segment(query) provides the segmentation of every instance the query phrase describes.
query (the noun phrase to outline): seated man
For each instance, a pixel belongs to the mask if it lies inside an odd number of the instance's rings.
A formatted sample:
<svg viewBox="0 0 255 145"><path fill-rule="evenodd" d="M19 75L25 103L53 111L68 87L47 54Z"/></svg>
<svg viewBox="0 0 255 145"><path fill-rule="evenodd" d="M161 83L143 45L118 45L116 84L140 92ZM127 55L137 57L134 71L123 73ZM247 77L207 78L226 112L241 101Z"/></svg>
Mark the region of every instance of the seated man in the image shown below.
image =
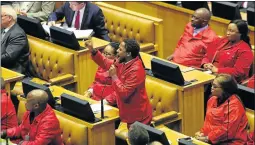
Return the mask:
<svg viewBox="0 0 255 145"><path fill-rule="evenodd" d="M104 16L101 9L99 7L92 3L88 2L77 2L73 1L71 2L67 2L61 7L54 12L49 16L48 23L50 25L55 25L55 21L62 20L65 16L65 21L68 27L73 27L79 30L93 29L95 33L95 37L106 40L106 41L110 41L110 39L108 35L108 31L105 27Z"/></svg>
<svg viewBox="0 0 255 145"><path fill-rule="evenodd" d="M23 117L22 122L18 127L11 128L6 130L1 131L1 138L12 137L21 137L23 141L19 142L19 145L46 145L50 144L57 145L63 145L62 139L61 136L61 131L59 122L52 108L47 104L48 98L48 96L46 92L42 90L34 90L30 92L29 92L27 96L26 107L27 111L25 113Z"/></svg>
<svg viewBox="0 0 255 145"><path fill-rule="evenodd" d="M7 93L5 89L5 84L3 79L1 76L1 130L7 130L5 129L12 128L18 126L18 122L15 109L11 99L7 94Z"/></svg>
<svg viewBox="0 0 255 145"><path fill-rule="evenodd" d="M175 52L170 56L167 59L179 64L183 65L188 66L200 67L202 59L206 52L208 44L217 38L216 34L208 25L211 15L209 11L205 8L198 8L192 16L191 22L186 25L184 32L177 44L177 47L175 48Z"/></svg>
<svg viewBox="0 0 255 145"><path fill-rule="evenodd" d="M2 30L1 49L1 63L2 67L4 67L20 73L25 73L28 64L29 54L29 47L27 38L25 32L19 26L16 22L17 16L17 15L14 9L9 5L2 5L1 8L1 26Z"/></svg>
<svg viewBox="0 0 255 145"><path fill-rule="evenodd" d="M14 9L15 9L18 14L26 16L31 18L35 18L40 20L41 21L47 21L48 18L50 14L51 13L53 12L55 4L55 2L43 1L39 1L23 2L19 1L21 2L13 2L12 5Z"/></svg>
<svg viewBox="0 0 255 145"><path fill-rule="evenodd" d="M128 134L128 140L130 144L131 145L147 145L149 142L149 135L146 129L136 124L132 124L130 127Z"/></svg>

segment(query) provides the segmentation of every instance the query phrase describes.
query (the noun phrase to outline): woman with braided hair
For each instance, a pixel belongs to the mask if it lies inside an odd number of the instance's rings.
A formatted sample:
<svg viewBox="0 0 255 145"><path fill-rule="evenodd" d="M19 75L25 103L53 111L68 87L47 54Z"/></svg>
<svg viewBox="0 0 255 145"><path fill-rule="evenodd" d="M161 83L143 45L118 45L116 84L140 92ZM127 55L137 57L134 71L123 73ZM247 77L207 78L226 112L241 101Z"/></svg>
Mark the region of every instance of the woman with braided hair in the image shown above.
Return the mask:
<svg viewBox="0 0 255 145"><path fill-rule="evenodd" d="M85 43L87 48L91 51L92 55L92 59L101 67L109 71L109 75L112 79L112 87L114 91L113 94L115 96L118 108L119 108L119 115L122 122L126 122L129 128L131 124L137 121L149 125L151 121L152 117L152 108L146 93L145 84L146 74L142 62L139 58L139 54L140 48L139 44L133 39L126 39L121 42L117 51L117 59L114 60L108 59L101 54L100 52L93 48L93 45L91 41L88 41Z"/></svg>
<svg viewBox="0 0 255 145"><path fill-rule="evenodd" d="M230 22L227 29L227 33L226 37L217 39L215 41L208 45L207 52L204 58L203 59L201 64L203 68L211 70L214 73L226 73L232 75L237 81L239 83L248 78L250 67L253 61L253 55L251 49L250 40L248 34L248 26L246 22L242 20L238 19L239 20L234 20Z"/></svg>

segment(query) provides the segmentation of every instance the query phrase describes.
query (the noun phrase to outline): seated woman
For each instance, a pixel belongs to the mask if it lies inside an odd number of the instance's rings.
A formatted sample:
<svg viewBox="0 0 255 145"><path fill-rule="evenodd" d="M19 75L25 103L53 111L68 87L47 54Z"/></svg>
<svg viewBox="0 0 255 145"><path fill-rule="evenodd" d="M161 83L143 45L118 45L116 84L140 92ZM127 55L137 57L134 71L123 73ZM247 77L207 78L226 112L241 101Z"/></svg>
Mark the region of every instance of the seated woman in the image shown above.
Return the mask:
<svg viewBox="0 0 255 145"><path fill-rule="evenodd" d="M227 36L223 38L220 38L208 45L207 52L201 63L202 67L204 68L212 71L212 73L226 73L231 75L235 77L236 81L239 83L248 78L250 67L253 61L253 55L251 49L250 40L248 34L248 26L246 22L242 20L235 20L230 22L228 26L227 32Z"/></svg>
<svg viewBox="0 0 255 145"><path fill-rule="evenodd" d="M202 141L214 144L221 144L225 143L229 145L242 145L246 143L247 139L247 130L248 120L245 112L245 108L240 99L236 94L238 90L236 81L233 77L228 74L218 74L212 84L212 97L208 100L207 105L207 110L205 119L204 124L201 130L195 134L195 138Z"/></svg>
<svg viewBox="0 0 255 145"><path fill-rule="evenodd" d="M106 70L99 66L96 73L94 82L93 83L85 93L85 97L90 97L93 99L98 101L102 99L105 99L105 103L109 104L110 105L115 105L116 103L114 96L115 95L111 95L113 92L113 90L111 86L112 82L112 80L108 73L108 70ZM117 50L119 47L119 43L115 42L112 42L104 48L103 53L104 56L110 59L115 59L115 58L117 54Z"/></svg>
<svg viewBox="0 0 255 145"><path fill-rule="evenodd" d="M249 79L247 83L247 87L255 89L254 88L254 79L255 75L254 75L250 78Z"/></svg>

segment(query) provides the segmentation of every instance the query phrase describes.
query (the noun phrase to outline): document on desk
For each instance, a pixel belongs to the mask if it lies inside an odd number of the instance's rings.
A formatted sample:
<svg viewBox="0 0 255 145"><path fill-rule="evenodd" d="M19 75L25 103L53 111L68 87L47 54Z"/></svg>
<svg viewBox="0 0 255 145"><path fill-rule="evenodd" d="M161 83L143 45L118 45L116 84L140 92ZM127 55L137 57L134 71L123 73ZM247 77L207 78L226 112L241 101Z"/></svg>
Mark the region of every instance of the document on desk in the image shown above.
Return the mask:
<svg viewBox="0 0 255 145"><path fill-rule="evenodd" d="M97 113L101 112L101 103L97 104L92 104L90 105L93 112L93 113ZM104 105L104 111L111 110L112 108L106 105Z"/></svg>
<svg viewBox="0 0 255 145"><path fill-rule="evenodd" d="M86 39L92 34L93 30L94 29L81 30L77 30L74 28L65 28L57 24L55 26L66 30L74 32L74 34L77 40L78 39ZM49 26L45 24L42 25L42 26L46 33L48 33L50 36L50 26Z"/></svg>

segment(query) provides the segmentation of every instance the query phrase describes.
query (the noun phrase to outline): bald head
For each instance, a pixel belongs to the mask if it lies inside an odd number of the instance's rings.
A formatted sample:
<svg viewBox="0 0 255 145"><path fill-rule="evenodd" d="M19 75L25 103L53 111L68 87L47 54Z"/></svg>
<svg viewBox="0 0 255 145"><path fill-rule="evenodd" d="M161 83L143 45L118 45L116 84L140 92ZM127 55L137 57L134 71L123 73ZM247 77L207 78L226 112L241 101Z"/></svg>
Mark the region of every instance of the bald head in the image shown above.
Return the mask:
<svg viewBox="0 0 255 145"><path fill-rule="evenodd" d="M31 101L30 100L41 104L44 105L42 104L46 105L48 101L48 95L45 91L37 89L36 90L32 90L32 91L28 93L27 97L27 101Z"/></svg>
<svg viewBox="0 0 255 145"><path fill-rule="evenodd" d="M210 11L208 9L204 8L200 8L196 10L192 16L191 23L192 26L197 29L200 28L204 27L204 26L208 25L211 15Z"/></svg>
<svg viewBox="0 0 255 145"><path fill-rule="evenodd" d="M5 83L3 78L1 76L1 89L4 89L5 87Z"/></svg>
<svg viewBox="0 0 255 145"><path fill-rule="evenodd" d="M195 13L196 13L201 17L199 18L203 18L205 20L209 21L211 17L211 14L209 10L205 8L200 8L196 10Z"/></svg>

